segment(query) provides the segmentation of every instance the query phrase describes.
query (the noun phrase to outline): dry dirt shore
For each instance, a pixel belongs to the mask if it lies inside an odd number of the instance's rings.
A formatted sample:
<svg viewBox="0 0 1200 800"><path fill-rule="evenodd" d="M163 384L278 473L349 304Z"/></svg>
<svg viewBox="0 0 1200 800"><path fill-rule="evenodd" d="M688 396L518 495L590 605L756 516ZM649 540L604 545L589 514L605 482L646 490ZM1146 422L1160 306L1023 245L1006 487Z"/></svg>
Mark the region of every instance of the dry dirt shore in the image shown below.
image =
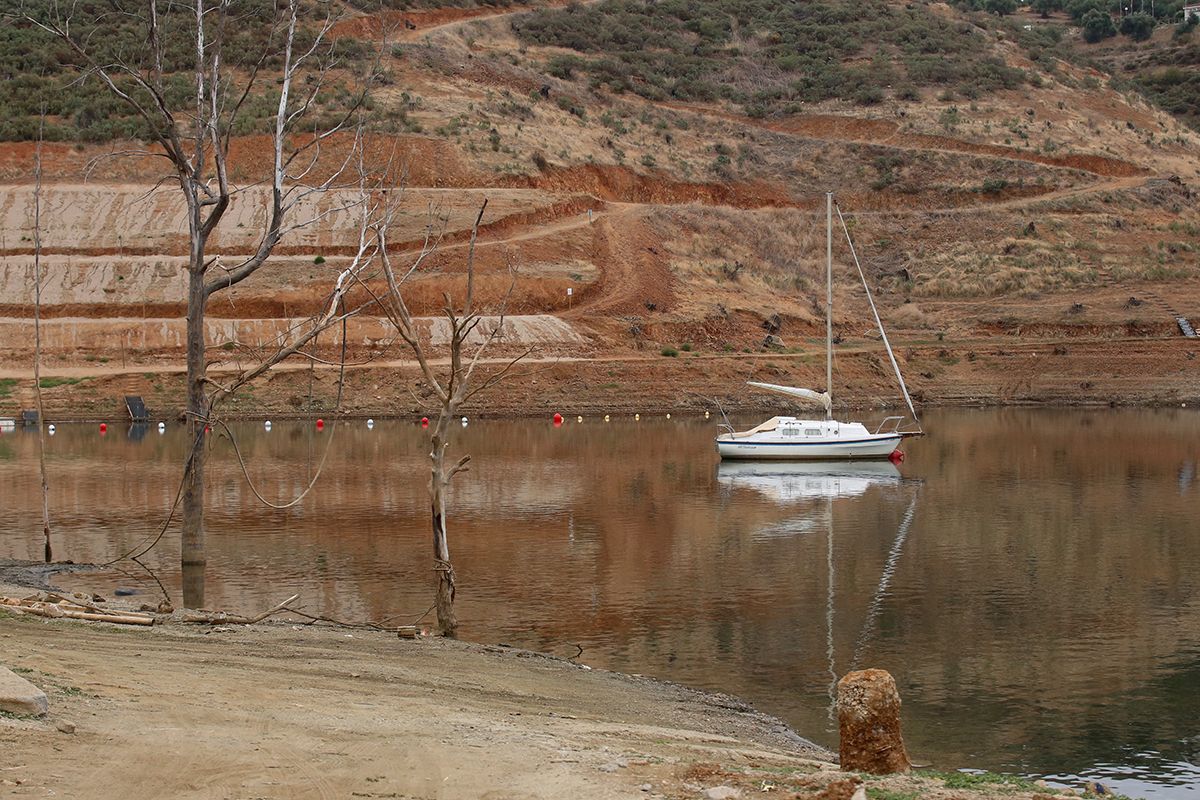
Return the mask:
<svg viewBox="0 0 1200 800"><path fill-rule="evenodd" d="M1010 339L898 343L907 382L917 403L924 406L1031 405L1194 405L1200 401L1200 361L1196 361L1199 340L1177 337L1131 340L1028 340ZM763 411L779 406L769 395L747 391L746 380L816 387L824 384L824 354L815 349L807 352L772 352L745 354L681 353L671 359L654 352L585 357L532 357L517 365L511 378L471 401L462 411L472 416L585 415L717 411L716 399L726 411ZM220 407L224 418L335 416L339 412L358 417L419 416L430 411L415 363L400 360L372 362L346 369L339 408L339 371L335 366L288 363ZM42 393L48 421L126 419L123 395L143 395L154 419L175 419L184 403L183 366L173 362L149 361L120 367L110 363L44 367L48 388ZM838 352L835 380L839 405L851 398L858 407L880 407L900 401L883 349L876 344L846 347ZM31 370L22 365L0 364L0 388L9 387L7 396L0 395L0 416L16 416L20 409L34 407ZM507 361L501 357L482 365L482 372L500 369Z"/></svg>
<svg viewBox="0 0 1200 800"><path fill-rule="evenodd" d="M51 711L46 720L0 715L0 794L6 797L141 798L577 798L815 797L846 800L864 781L870 797L1049 797L1052 792L1025 784L950 789L936 776L878 778L840 773L828 754L739 700L634 676L617 674L526 651L428 638L404 641L390 634L276 622L247 627L168 624L146 629L26 617L0 610L0 660L48 693ZM0 586L9 595L28 590Z"/></svg>

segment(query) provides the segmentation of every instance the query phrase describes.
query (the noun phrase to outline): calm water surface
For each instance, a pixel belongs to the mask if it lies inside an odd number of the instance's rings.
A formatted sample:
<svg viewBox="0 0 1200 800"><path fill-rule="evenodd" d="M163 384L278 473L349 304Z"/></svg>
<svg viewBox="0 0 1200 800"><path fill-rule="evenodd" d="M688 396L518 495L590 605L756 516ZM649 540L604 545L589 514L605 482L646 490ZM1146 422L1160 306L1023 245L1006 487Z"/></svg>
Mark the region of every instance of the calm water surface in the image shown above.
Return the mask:
<svg viewBox="0 0 1200 800"><path fill-rule="evenodd" d="M925 420L933 434L909 445L904 464L812 466L718 464L712 444L714 425L705 421L570 422L557 431L545 421L477 422L458 432L455 448L473 454L473 470L455 480L449 538L460 582L459 610L465 637L574 655L595 666L647 674L741 695L827 747L837 743L829 705L832 680L854 667L881 666L896 675L904 700L906 736L913 759L943 768L975 767L1076 781L1096 778L1130 795L1200 798L1200 414L1188 410L940 411ZM412 619L432 603L423 433L412 424L353 422L316 431L310 423L244 424L233 427L258 490L275 503L301 492L328 447L328 462L315 491L289 512L266 509L247 488L228 440L214 442L210 471L208 602L213 607L256 612L298 591L309 610L349 619ZM49 445L56 556L103 563L152 535L174 497L186 439L176 425L162 435L63 425ZM41 550L35 435L0 434L0 557L39 558ZM148 560L177 588L178 531L172 530ZM141 586L139 577L67 578L82 585Z"/></svg>

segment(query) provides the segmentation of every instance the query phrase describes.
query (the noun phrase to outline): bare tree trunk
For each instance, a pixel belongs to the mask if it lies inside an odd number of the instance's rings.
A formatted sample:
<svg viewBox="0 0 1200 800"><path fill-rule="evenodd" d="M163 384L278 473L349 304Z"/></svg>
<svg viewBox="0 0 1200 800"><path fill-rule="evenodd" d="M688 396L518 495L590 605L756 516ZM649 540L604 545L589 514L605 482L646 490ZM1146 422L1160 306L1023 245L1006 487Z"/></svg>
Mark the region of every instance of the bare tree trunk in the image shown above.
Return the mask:
<svg viewBox="0 0 1200 800"><path fill-rule="evenodd" d="M184 115L178 102L168 98L167 52L158 2L146 2L142 12L128 12L143 24L148 48L142 63L101 60L92 53L88 36L79 39L71 32L75 3L30 4L47 8L22 8L20 18L66 43L85 68L98 77L115 97L135 112L153 132L156 154L167 157L187 206L189 232L186 354L187 374L187 420L192 446L183 475L181 563L185 606L195 608L204 605L206 429L221 398L312 343L319 331L339 320L338 303L374 255L368 238L370 210L361 146L368 76L350 97L351 103L334 121L293 143L292 134L309 128L325 80L340 61L329 37L336 20L332 9L315 31L305 24L301 0L277 0L271 38L277 49L256 53L229 52L225 47L226 28L243 23L230 0L190 0L166 6L174 21L185 26L194 47L194 113ZM306 199L338 188L345 170L359 166L361 198L343 206L366 208L357 257L339 280L329 311L270 356L223 387L207 377L205 320L207 299L248 279L266 265L277 244L290 231L319 223L333 208L301 220L292 219ZM227 269L207 254L207 242L219 228L237 190L228 182L229 143L258 87L266 86L272 57L283 60L277 81L278 103L274 121L271 193L261 236L254 252ZM313 177L324 141L352 129L355 135L350 154L318 179ZM298 30L307 41L297 48Z"/></svg>
<svg viewBox="0 0 1200 800"><path fill-rule="evenodd" d="M451 409L443 407L432 441L430 488L432 522L434 566L438 581L435 594L435 606L439 627L443 636L456 637L458 624L453 605L455 597L455 576L449 553L445 509L445 493L448 487L448 479L444 462Z"/></svg>
<svg viewBox="0 0 1200 800"><path fill-rule="evenodd" d="M182 519L181 566L183 574L183 603L186 608L202 608L205 601L205 573L206 559L204 517L205 500L204 469L206 454L206 426L208 422L207 398L205 388L206 367L205 330L204 326L206 297L203 275L193 270L189 276L186 355L187 375L187 426L192 444L191 455L185 466ZM198 256L202 264L202 250Z"/></svg>
<svg viewBox="0 0 1200 800"><path fill-rule="evenodd" d="M41 294L42 280L40 257L41 253L40 228L40 201L42 178L42 147L44 117L44 111L39 126L39 135L36 153L36 177L34 197L34 254L35 276L35 347L34 380L37 416L39 449L39 462L41 478L44 545L44 561L49 564L53 559L51 542L48 503L49 490L45 459L45 422L41 388L40 369L41 348L40 327Z"/></svg>

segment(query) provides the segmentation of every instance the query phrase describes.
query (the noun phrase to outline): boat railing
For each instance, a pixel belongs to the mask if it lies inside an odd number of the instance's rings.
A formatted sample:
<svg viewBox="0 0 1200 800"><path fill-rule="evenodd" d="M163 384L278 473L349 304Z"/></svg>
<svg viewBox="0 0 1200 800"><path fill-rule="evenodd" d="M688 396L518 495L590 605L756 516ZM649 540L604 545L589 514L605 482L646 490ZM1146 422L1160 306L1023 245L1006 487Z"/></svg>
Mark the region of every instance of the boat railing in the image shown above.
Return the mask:
<svg viewBox="0 0 1200 800"><path fill-rule="evenodd" d="M890 416L882 420L876 429L875 434L886 433L900 433L899 428L906 418L903 416Z"/></svg>

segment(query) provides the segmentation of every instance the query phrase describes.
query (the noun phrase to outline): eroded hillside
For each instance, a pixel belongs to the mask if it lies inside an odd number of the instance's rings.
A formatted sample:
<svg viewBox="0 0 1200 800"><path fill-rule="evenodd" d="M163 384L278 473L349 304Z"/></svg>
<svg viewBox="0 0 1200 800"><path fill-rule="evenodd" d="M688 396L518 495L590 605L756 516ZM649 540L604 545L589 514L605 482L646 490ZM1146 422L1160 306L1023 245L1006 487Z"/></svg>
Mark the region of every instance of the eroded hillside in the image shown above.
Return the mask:
<svg viewBox="0 0 1200 800"><path fill-rule="evenodd" d="M443 292L462 287L466 233L484 196L489 202L477 252L483 295L496 307L507 296L512 352L533 344L534 379L506 389L488 408L514 410L702 405L706 396L751 402L738 387L748 377L822 384L824 192L834 190L916 393L928 401L1184 401L1200 396L1195 341L1180 337L1176 315L1199 317L1200 136L1101 73L1052 57L1028 15L1004 20L935 3L879 4L877 19L846 18L850 5L833 3L819 20L770 16L752 2L727 15L701 4L688 20L674 5L607 1L580 5L349 10L334 32L361 52L383 52L384 76L371 95L389 123L370 142L374 167L390 167L404 196L396 252L415 253L432 225L442 244L410 287L415 308L434 315ZM46 144L44 205L45 329L50 369L78 383L46 393L51 403L104 410L124 391L142 392L161 410L178 401L185 231L180 203L147 159L97 158L128 147L116 142ZM287 240L275 264L212 306L213 357L236 360L312 309L350 253L357 234L351 214L333 213ZM0 142L1 343L10 380L31 363L33 146ZM839 393L866 403L892 396L848 250L839 242L835 255ZM347 327L352 360L374 359L350 372L350 409L404 412L416 407L401 355L380 320L363 317ZM305 361L240 400L242 409L304 410L330 403L336 382ZM241 194L214 249L230 260L252 247L264 221L258 194ZM244 186L263 178L265 141L249 134L234 141L233 178ZM831 31L844 38L790 60L786 44ZM0 403L4 410L29 402L24 383L11 383ZM783 349L764 347L764 322L778 315ZM869 40L882 19L900 30ZM341 342L331 334L320 345L332 354Z"/></svg>

